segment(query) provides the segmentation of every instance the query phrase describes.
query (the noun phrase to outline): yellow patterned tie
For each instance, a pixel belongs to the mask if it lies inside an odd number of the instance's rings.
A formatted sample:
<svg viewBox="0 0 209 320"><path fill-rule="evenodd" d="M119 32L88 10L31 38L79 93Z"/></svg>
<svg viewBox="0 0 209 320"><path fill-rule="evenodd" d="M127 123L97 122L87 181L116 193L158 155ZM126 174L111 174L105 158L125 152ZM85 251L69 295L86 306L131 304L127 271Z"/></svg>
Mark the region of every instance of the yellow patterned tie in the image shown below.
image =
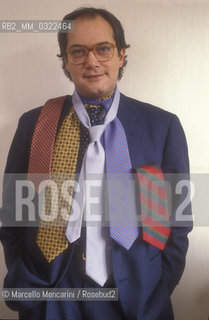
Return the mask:
<svg viewBox="0 0 209 320"><path fill-rule="evenodd" d="M76 169L79 150L80 138L80 130L79 121L73 107L70 112L63 122L57 136L53 152L51 174L58 187L59 192L58 197L58 214L56 220L51 222L52 223L41 220L37 236L37 243L48 262L50 262L68 247L68 241L65 234L66 233L67 221L63 219L60 213L60 209L66 207L69 214L70 211L71 201L67 203L60 195L61 186L66 178L73 180L75 176ZM46 188L45 203L45 215L49 215L53 209L53 201L51 194L52 190L50 186ZM73 188L69 188L68 192L72 201Z"/></svg>

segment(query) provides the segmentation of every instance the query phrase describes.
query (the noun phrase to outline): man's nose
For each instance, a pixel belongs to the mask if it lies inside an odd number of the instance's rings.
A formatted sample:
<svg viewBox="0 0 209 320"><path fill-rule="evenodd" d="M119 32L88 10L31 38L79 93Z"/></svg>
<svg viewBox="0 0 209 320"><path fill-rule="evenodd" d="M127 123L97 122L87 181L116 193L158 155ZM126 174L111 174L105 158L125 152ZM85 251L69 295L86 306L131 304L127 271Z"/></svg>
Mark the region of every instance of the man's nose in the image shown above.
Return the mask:
<svg viewBox="0 0 209 320"><path fill-rule="evenodd" d="M93 51L90 51L87 56L85 60L85 66L88 67L92 67L99 66L99 64L100 64L98 60L94 54Z"/></svg>

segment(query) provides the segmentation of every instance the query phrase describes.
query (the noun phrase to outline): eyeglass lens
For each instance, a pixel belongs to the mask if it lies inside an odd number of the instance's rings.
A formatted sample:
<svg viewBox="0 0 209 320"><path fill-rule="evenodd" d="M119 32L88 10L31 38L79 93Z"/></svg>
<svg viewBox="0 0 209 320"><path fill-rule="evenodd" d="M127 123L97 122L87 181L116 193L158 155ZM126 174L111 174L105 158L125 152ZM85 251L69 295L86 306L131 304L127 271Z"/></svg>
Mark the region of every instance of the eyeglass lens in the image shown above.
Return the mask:
<svg viewBox="0 0 209 320"><path fill-rule="evenodd" d="M94 54L99 61L106 61L111 59L113 55L114 49L114 48L113 44L108 43L104 43L102 44L98 44L96 45L92 48L87 48L83 46L76 46L72 48L68 51L70 56L71 60L76 63L84 61L85 59L88 55L89 51L93 51Z"/></svg>

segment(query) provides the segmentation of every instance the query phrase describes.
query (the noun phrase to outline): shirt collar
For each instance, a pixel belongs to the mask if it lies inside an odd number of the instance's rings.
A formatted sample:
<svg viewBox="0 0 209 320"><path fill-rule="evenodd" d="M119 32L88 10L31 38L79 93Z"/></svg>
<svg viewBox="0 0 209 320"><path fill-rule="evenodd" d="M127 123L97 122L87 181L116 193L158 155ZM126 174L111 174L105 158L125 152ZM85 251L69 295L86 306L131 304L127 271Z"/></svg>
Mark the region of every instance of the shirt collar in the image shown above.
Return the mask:
<svg viewBox="0 0 209 320"><path fill-rule="evenodd" d="M115 86L115 89L107 95L98 99L93 99L87 98L83 96L76 90L83 104L94 105L100 105L104 106L106 110L110 110L109 109L111 105L115 94L116 88Z"/></svg>

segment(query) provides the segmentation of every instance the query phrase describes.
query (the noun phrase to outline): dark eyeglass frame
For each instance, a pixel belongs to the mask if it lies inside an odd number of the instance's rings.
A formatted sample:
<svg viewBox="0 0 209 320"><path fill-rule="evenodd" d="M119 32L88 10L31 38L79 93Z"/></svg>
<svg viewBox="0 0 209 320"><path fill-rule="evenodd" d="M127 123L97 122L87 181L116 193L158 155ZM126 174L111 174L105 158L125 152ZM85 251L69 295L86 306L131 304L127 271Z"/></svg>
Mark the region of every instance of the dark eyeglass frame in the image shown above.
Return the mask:
<svg viewBox="0 0 209 320"><path fill-rule="evenodd" d="M72 47L65 50L69 57L70 62L74 64L83 64L88 56L89 54L89 52L93 52L94 55L99 62L105 62L109 61L113 58L114 54L114 48L117 47L116 43L113 43L106 42L102 43L98 43L91 47L89 47L82 45L75 45L75 47L82 48L86 49L87 52L85 56L81 58L84 61L80 62L75 62L72 57L70 53L70 50L73 49L74 46ZM112 56L110 57L111 58L105 59L99 56L98 55L96 51L96 47L101 46L106 44L112 46L113 50L112 52Z"/></svg>

